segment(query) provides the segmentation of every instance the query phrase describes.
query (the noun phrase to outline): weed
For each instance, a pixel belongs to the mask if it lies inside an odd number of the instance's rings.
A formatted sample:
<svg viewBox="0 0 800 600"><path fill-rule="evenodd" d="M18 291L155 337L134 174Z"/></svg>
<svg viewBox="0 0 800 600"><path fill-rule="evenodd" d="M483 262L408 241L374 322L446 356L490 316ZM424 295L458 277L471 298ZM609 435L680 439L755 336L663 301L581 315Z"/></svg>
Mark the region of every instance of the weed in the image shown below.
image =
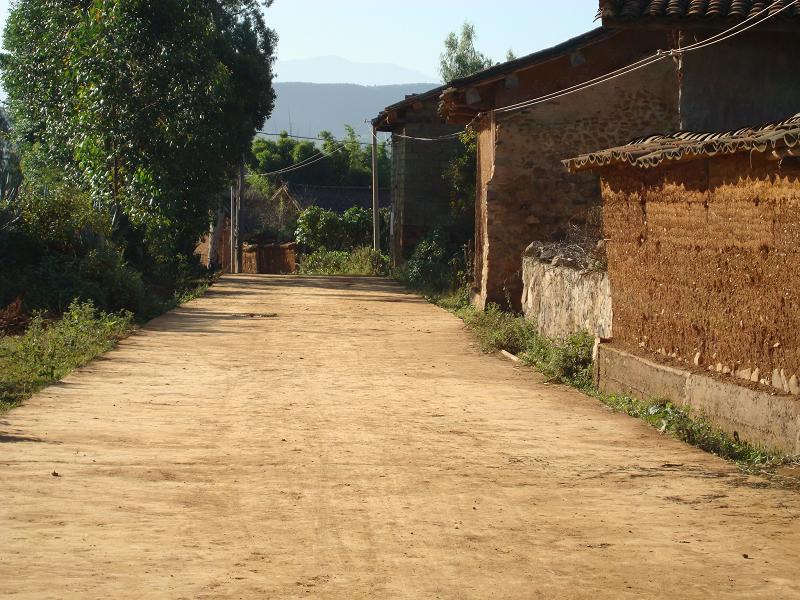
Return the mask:
<svg viewBox="0 0 800 600"><path fill-rule="evenodd" d="M22 336L0 338L0 409L6 409L17 404L45 386L58 380L75 368L86 364L93 358L111 348L129 331L133 316L127 311L111 314L98 311L91 302L81 302L74 301L59 320L48 324L41 312L34 315L26 332Z"/></svg>
<svg viewBox="0 0 800 600"><path fill-rule="evenodd" d="M452 301L453 295L429 299L459 316L474 333L482 349L488 352L503 350L519 355L523 363L532 366L554 381L566 383L596 398L614 410L643 420L662 432L706 451L735 462L745 471L771 476L770 470L791 463L791 459L765 449L733 438L701 416L693 414L688 407L681 407L664 400L641 401L627 396L604 394L595 387L592 375L592 354L594 338L584 331L561 341L550 340L540 335L534 323L522 317L503 311L497 305L491 305L484 311Z"/></svg>
<svg viewBox="0 0 800 600"><path fill-rule="evenodd" d="M350 252L339 250L318 250L304 257L301 261L299 273L309 275L338 275L361 276L385 276L389 274L388 257L367 247L361 247Z"/></svg>
<svg viewBox="0 0 800 600"><path fill-rule="evenodd" d="M660 431L706 451L737 463L745 470L752 471L786 464L788 458L749 443L736 440L701 416L693 415L688 407L677 406L670 402L662 399L647 401L638 400L624 395L614 395L604 394L595 389L590 393L612 409L643 420Z"/></svg>

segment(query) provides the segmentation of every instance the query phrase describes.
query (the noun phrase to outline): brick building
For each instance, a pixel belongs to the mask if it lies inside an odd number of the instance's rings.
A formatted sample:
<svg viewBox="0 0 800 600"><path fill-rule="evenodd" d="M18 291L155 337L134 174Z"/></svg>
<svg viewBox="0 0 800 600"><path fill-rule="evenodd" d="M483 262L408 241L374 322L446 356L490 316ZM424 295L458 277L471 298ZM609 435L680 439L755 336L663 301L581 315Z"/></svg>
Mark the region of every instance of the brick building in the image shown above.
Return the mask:
<svg viewBox="0 0 800 600"><path fill-rule="evenodd" d="M756 128L718 134L683 133L652 137L564 161L572 172L598 171L602 184L604 235L607 241L608 268L614 300L613 343L600 349L600 386L607 391L632 393L640 397L663 397L697 406L733 431L749 430L754 440L800 452L800 402L780 399L780 393L800 395L800 142L800 113L788 120ZM649 366L647 360L714 373L723 380L768 386L779 391L767 395L701 386L699 378Z"/></svg>
<svg viewBox="0 0 800 600"><path fill-rule="evenodd" d="M432 226L447 216L449 212L450 196L442 175L451 159L461 151L462 146L458 139L430 142L410 138L436 138L449 135L459 131L460 127L446 124L438 114L439 98L445 87L439 87L422 94L414 95L384 109L373 121L373 126L379 131L392 133L392 170L391 193L392 221L391 246L390 251L393 264L399 264L409 257L416 245Z"/></svg>
<svg viewBox="0 0 800 600"><path fill-rule="evenodd" d="M685 47L690 41L703 40L769 6L784 6L783 1L730 3L639 1L601 1L603 27L553 47L453 82L442 93L441 112L449 124L461 126L471 122L479 134L478 195L476 203L475 282L473 301L481 308L488 302L519 304L522 286L520 277L521 255L530 242L562 240L570 223L580 227L591 208L600 205L600 183L595 173L565 173L560 159L619 144L651 131L727 129L795 114L800 82L791 67L794 61L800 12L794 7L767 23L709 48L663 58L598 85L519 109L513 105L589 81L665 50Z"/></svg>

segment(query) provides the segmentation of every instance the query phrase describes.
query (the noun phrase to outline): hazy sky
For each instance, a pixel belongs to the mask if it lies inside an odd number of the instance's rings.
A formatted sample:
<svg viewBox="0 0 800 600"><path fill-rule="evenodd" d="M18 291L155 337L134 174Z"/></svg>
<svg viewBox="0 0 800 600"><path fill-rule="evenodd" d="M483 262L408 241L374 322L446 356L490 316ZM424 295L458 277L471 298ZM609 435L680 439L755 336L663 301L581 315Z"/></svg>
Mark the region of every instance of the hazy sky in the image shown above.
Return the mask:
<svg viewBox="0 0 800 600"><path fill-rule="evenodd" d="M279 58L284 60L336 55L358 62L390 62L437 77L438 58L447 33L458 29L465 18L477 27L479 49L497 61L502 60L509 48L522 55L551 46L595 27L593 21L598 5L598 0L562 0L558 2L538 0L276 0L266 15L271 26L276 29L280 37ZM11 0L0 0L0 18L3 26Z"/></svg>
<svg viewBox="0 0 800 600"><path fill-rule="evenodd" d="M558 2L543 0L399 0L276 0L266 14L270 24L280 35L279 59L287 60L327 55L338 55L357 62L391 62L437 77L438 58L448 32L459 29L462 22L467 19L475 25L478 35L477 48L495 60L501 61L510 47L518 56L551 46L598 26L593 22L598 6L598 0L562 0Z"/></svg>

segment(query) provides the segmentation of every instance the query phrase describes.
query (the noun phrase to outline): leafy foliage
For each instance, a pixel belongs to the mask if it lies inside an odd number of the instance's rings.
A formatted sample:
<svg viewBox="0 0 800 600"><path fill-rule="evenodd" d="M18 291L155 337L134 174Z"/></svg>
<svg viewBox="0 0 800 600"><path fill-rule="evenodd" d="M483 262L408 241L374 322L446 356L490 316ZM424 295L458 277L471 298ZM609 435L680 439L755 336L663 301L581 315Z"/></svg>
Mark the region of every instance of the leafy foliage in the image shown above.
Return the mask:
<svg viewBox="0 0 800 600"><path fill-rule="evenodd" d="M466 233L464 223L456 220L451 220L445 223L434 226L428 234L419 242L400 275L405 284L412 288L429 294L455 290L468 286L470 277L469 273L470 266L464 241Z"/></svg>
<svg viewBox="0 0 800 600"><path fill-rule="evenodd" d="M119 339L125 335L131 326L131 313L108 314L97 310L91 302L73 302L60 320L49 325L41 313L34 316L25 334L19 337L0 338L0 410L15 405L46 385L58 380L74 368L85 364L99 354L113 347Z"/></svg>
<svg viewBox="0 0 800 600"><path fill-rule="evenodd" d="M371 147L360 142L352 126L346 126L347 136L342 140L336 140L330 132L324 131L318 135L323 140L320 148L311 141L292 139L287 132L282 132L281 136L275 140L264 138L257 138L252 145L252 157L249 165L250 171L256 174L268 173L294 166L323 152L331 156L303 168L276 176L263 177L275 188L279 181L299 184L328 186L370 186L372 182L371 163ZM388 185L391 175L391 167L388 146L384 141L378 145L378 168L381 185Z"/></svg>
<svg viewBox="0 0 800 600"><path fill-rule="evenodd" d="M5 110L0 107L0 231L7 229L19 220L18 205L15 203L22 180L22 174L20 164L20 159L17 147L12 137L11 123Z"/></svg>
<svg viewBox="0 0 800 600"><path fill-rule="evenodd" d="M389 271L389 261L386 255L379 253L368 247L361 247L351 251L321 249L303 257L299 270L300 274L319 275L377 276L386 276Z"/></svg>
<svg viewBox="0 0 800 600"><path fill-rule="evenodd" d="M490 58L479 52L475 47L475 41L477 36L474 26L468 22L464 22L459 35L452 31L445 40L445 50L440 57L440 76L444 82L448 82L465 77L492 66L493 62Z"/></svg>
<svg viewBox="0 0 800 600"><path fill-rule="evenodd" d="M471 223L474 218L474 212L476 193L477 163L477 133L472 130L467 130L458 137L462 145L462 150L450 160L442 176L450 191L450 197L451 213L454 217L467 220Z"/></svg>
<svg viewBox="0 0 800 600"><path fill-rule="evenodd" d="M275 101L271 85L275 34L267 28L257 0L65 0L21 0L14 5L5 30L4 43L9 53L3 56L3 82L21 142L38 144L47 161L66 170L67 179L88 193L95 206L107 212L115 229L129 222L150 245L150 253L169 257L177 252L189 253L208 220L209 207L217 198L208 191L222 188L243 154L247 153L253 133L269 114Z"/></svg>
<svg viewBox="0 0 800 600"><path fill-rule="evenodd" d="M371 246L373 234L372 227L372 211L358 207L351 207L343 213L339 213L313 206L301 212L298 218L295 238L305 252L315 252L320 250L349 251L361 247ZM388 226L389 216L388 211L384 209L381 213L381 247L385 249L388 245Z"/></svg>

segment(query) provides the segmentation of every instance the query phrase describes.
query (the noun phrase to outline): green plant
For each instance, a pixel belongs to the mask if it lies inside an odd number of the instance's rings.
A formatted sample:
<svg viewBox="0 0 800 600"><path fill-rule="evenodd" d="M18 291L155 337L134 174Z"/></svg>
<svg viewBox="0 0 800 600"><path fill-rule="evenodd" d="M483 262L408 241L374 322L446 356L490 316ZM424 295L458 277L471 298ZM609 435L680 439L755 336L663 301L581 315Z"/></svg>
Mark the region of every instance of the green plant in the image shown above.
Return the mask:
<svg viewBox="0 0 800 600"><path fill-rule="evenodd" d="M592 395L614 410L625 413L633 417L643 420L660 431L704 450L740 464L744 469L751 470L777 466L786 463L787 459L778 454L745 442L736 440L720 429L712 425L703 416L695 417L689 408L677 406L668 401L661 399L646 401L639 400L623 395L607 395L594 390Z"/></svg>
<svg viewBox="0 0 800 600"><path fill-rule="evenodd" d="M0 338L0 407L7 408L17 404L41 388L60 379L71 370L86 363L99 354L111 348L129 331L133 316L126 311L114 314L98 311L91 302L76 302L72 303L60 319L51 323L47 322L42 313L35 314L23 336Z"/></svg>
<svg viewBox="0 0 800 600"><path fill-rule="evenodd" d="M350 252L339 250L319 250L303 257L299 269L300 274L315 275L339 275L362 276L384 276L388 274L388 257L367 247L361 247Z"/></svg>
<svg viewBox="0 0 800 600"><path fill-rule="evenodd" d="M260 0L63 0L17 0L9 13L3 40L7 53L2 55L2 76L19 144L38 145L49 164L67 173L66 180L91 199L92 205L103 212L119 241L123 238L133 254L144 251L155 261L179 253L190 255L200 235L206 231L210 215L239 162L248 151L256 128L267 118L273 106L272 67L277 37L266 25Z"/></svg>
<svg viewBox="0 0 800 600"><path fill-rule="evenodd" d="M451 221L435 226L417 245L412 255L398 274L398 278L411 288L432 295L437 295L443 292L451 292L468 286L471 279L469 274L468 259L461 225L456 221Z"/></svg>
<svg viewBox="0 0 800 600"><path fill-rule="evenodd" d="M486 311L480 311L471 306L456 308L455 312L474 333L482 349L488 352L503 350L519 355L524 364L532 366L553 380L571 385L596 398L612 409L643 420L662 432L723 458L737 462L742 469L771 476L770 470L782 465L792 463L791 459L765 449L733 438L701 416L694 415L688 407L680 407L662 399L643 401L626 396L604 394L595 388L592 378L592 353L594 340L588 333L580 332L562 341L549 340L538 334L535 324L521 317L501 310L495 305L490 305ZM440 305L447 307L452 297L445 297L444 303L438 298Z"/></svg>
<svg viewBox="0 0 800 600"><path fill-rule="evenodd" d="M373 241L373 219L371 210L358 207L351 207L342 214L315 206L311 206L300 213L297 220L297 228L295 234L295 239L306 252L312 253L320 250L349 251L362 247L371 246ZM388 211L382 210L380 214L381 222L381 247L385 249L388 245Z"/></svg>

